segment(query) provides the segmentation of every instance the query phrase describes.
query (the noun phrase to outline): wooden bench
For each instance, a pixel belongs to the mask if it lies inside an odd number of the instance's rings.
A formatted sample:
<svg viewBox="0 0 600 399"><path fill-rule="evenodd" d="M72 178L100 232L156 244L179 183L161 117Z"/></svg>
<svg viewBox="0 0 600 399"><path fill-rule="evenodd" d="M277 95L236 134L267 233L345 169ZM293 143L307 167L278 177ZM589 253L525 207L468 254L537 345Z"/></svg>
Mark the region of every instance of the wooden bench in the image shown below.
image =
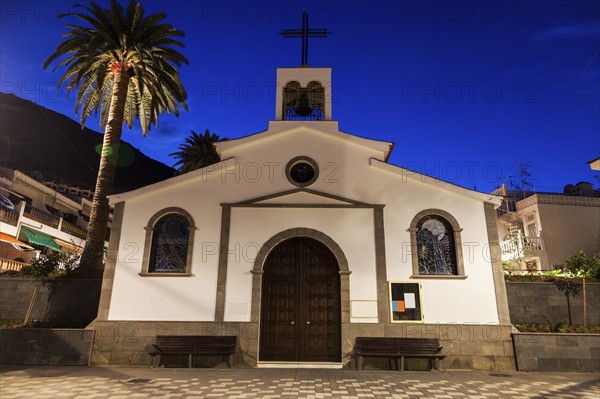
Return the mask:
<svg viewBox="0 0 600 399"><path fill-rule="evenodd" d="M159 367L162 362L162 356L167 355L188 355L188 367L192 367L193 355L218 355L227 356L226 362L230 368L235 364L235 359L237 336L208 336L186 335L158 335L156 338L156 343L152 344L154 348L153 352L148 352L152 357L152 363L154 367L157 354L160 356Z"/></svg>
<svg viewBox="0 0 600 399"><path fill-rule="evenodd" d="M439 340L434 338L406 338L384 337L357 337L355 343L355 352L358 370L362 369L363 357L382 357L387 358L391 369L391 360L394 359L397 370L398 368L398 357L401 361L400 371L404 371L404 358L428 358L431 370L440 369L440 363L446 356L441 353L442 348L439 344Z"/></svg>

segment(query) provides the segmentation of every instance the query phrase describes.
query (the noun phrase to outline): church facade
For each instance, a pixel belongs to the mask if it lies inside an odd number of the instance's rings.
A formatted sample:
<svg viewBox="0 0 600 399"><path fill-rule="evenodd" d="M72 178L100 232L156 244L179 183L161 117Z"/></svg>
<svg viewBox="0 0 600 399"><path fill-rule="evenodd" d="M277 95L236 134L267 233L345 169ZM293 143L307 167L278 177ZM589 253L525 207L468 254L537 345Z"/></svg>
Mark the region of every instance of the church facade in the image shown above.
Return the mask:
<svg viewBox="0 0 600 399"><path fill-rule="evenodd" d="M266 131L217 144L220 163L110 198L115 211L98 318L89 328L97 329L92 360L95 364L149 364L147 353L157 334L238 335L238 366L263 367L352 367L354 337L363 336L439 337L443 345L447 368L488 369L514 369L510 324L496 229L496 211L500 198L466 189L388 163L393 143L374 140L343 132L332 118L330 68L279 68L277 72L276 118Z"/></svg>

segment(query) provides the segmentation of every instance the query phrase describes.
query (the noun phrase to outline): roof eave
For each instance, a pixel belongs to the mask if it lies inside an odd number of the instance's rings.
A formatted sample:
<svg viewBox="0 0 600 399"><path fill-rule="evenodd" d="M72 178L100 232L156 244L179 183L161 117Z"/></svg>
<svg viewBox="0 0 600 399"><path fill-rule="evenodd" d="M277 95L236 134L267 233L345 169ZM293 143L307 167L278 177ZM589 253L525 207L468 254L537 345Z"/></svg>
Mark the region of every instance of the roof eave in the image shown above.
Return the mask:
<svg viewBox="0 0 600 399"><path fill-rule="evenodd" d="M502 197L496 195L483 193L473 190L429 176L395 165L373 158L371 158L369 162L370 165L378 169L402 176L411 180L420 182L424 184L433 185L432 180L435 180L435 187L445 189L483 202L492 204L496 209L500 206L502 201Z"/></svg>

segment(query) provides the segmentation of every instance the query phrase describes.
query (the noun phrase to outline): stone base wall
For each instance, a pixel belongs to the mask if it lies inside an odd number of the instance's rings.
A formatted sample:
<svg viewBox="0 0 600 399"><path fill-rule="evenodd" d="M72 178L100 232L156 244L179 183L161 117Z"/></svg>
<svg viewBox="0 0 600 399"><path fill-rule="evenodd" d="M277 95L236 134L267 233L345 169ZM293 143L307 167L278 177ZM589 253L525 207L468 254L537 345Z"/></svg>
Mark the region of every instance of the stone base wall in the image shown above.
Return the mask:
<svg viewBox="0 0 600 399"><path fill-rule="evenodd" d="M342 362L345 368L356 368L353 350L354 339L359 336L439 338L446 358L443 362L447 369L510 370L515 370L514 355L511 337L512 326L487 325L431 324L351 324L342 325ZM241 322L163 322L141 321L95 321L89 327L96 331L92 355L92 363L99 365L151 365L151 358L148 353L152 348L156 335L236 335L238 339L237 367L256 367L257 363L258 337L259 323ZM387 368L387 362L376 359L366 359L365 368ZM224 359L209 359L213 365L224 365ZM422 367L418 362L408 362L407 367Z"/></svg>
<svg viewBox="0 0 600 399"><path fill-rule="evenodd" d="M152 361L151 356L147 353L153 350L153 344L157 335L236 335L238 339L238 352L236 358L236 367L254 367L256 363L256 358L258 338L258 325L254 323L216 322L185 322L143 321L95 321L87 327L96 331L92 354L92 364L99 365L140 365L150 366ZM219 359L224 364L226 359Z"/></svg>
<svg viewBox="0 0 600 399"><path fill-rule="evenodd" d="M401 323L384 325L372 324L350 324L347 332L343 336L345 343L343 352L353 357L352 346L357 336L397 337L416 338L438 338L443 349L442 351L447 357L442 361L447 369L503 370L515 370L514 353L511 338L512 326L469 324L431 324ZM376 365L375 359L366 359L366 369L371 364ZM355 367L354 359L351 367ZM388 366L384 361L383 367Z"/></svg>
<svg viewBox="0 0 600 399"><path fill-rule="evenodd" d="M94 340L94 331L81 329L0 329L0 364L5 365L79 365L86 366L90 364L90 357L92 350L92 344Z"/></svg>
<svg viewBox="0 0 600 399"><path fill-rule="evenodd" d="M600 335L586 334L575 334L525 333L513 334L518 371L544 371L567 372L600 372Z"/></svg>

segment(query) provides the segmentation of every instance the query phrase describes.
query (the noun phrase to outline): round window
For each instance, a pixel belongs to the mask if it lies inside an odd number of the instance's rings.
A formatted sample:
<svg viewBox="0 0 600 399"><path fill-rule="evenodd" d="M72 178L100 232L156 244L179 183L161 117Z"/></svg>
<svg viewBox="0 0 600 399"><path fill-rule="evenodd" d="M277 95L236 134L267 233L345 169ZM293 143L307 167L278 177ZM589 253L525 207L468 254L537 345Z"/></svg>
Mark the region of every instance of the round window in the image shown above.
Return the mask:
<svg viewBox="0 0 600 399"><path fill-rule="evenodd" d="M318 178L318 167L315 161L307 157L301 156L293 159L289 162L286 168L286 175L289 181L296 186L303 187L312 184Z"/></svg>

